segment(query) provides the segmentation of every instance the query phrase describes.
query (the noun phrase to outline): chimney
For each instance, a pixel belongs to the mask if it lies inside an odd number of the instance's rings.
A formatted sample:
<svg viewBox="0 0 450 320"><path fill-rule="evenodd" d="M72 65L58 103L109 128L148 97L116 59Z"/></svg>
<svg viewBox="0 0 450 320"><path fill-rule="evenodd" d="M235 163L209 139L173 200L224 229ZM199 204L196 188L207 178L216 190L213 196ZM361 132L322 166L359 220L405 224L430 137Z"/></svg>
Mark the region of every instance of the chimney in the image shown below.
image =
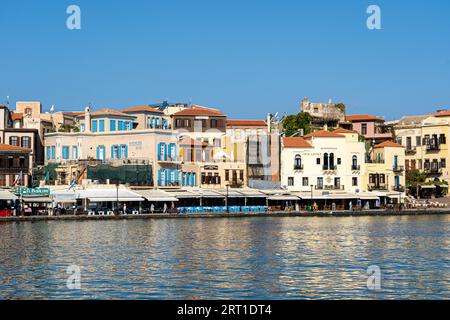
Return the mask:
<svg viewBox="0 0 450 320"><path fill-rule="evenodd" d="M90 106L89 106L85 108L85 132L91 132L91 110Z"/></svg>

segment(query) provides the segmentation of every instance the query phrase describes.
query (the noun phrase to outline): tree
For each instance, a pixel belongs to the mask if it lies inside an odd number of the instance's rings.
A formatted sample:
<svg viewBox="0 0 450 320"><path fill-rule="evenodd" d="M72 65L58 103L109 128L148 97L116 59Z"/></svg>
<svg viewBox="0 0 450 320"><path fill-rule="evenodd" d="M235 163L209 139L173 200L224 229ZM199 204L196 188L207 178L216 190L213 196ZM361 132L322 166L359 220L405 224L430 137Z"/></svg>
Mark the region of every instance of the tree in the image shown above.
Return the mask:
<svg viewBox="0 0 450 320"><path fill-rule="evenodd" d="M308 113L302 112L296 115L291 115L287 116L282 119L282 124L285 131L285 136L288 137L295 135L300 129L304 129L304 134L307 134L311 132L311 115Z"/></svg>
<svg viewBox="0 0 450 320"><path fill-rule="evenodd" d="M406 173L406 186L409 190L411 195L417 195L417 188L425 184L428 177L428 175L424 172L419 171L421 170L408 170Z"/></svg>

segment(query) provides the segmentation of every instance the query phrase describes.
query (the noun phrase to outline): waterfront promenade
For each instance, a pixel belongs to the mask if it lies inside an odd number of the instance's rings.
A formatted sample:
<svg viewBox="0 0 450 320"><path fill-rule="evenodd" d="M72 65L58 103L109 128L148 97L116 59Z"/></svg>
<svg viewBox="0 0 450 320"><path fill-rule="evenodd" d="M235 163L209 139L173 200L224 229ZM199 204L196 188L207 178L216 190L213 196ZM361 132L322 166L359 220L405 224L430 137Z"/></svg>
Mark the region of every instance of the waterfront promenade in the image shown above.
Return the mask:
<svg viewBox="0 0 450 320"><path fill-rule="evenodd" d="M153 214L123 215L115 215L111 216L105 215L97 215L93 216L85 215L70 215L48 216L28 216L0 217L0 222L51 221L86 221L91 220L95 221L104 220L122 220L155 219L185 219L206 218L210 219L227 218L267 217L354 217L377 216L406 216L429 215L445 215L450 214L450 208L430 208L426 209L407 209L399 210L384 210L334 211L309 211L289 212L285 211L273 212L249 213L215 213L193 214Z"/></svg>

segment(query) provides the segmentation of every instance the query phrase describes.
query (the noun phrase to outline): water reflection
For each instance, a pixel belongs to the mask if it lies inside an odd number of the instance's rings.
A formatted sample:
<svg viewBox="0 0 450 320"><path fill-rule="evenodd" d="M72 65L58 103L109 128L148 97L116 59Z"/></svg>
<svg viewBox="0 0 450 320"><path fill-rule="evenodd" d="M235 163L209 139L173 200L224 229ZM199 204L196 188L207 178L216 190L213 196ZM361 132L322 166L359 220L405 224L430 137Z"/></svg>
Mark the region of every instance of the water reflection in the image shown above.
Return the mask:
<svg viewBox="0 0 450 320"><path fill-rule="evenodd" d="M52 298L135 299L186 298L235 298L239 299L290 298L294 299L345 298L450 298L449 234L450 220L448 216L416 217L308 218L240 218L233 219L151 220L17 223L0 225L0 297L4 299L29 298L33 299ZM366 270L369 265L378 265L382 271L382 289L376 292L368 290ZM81 266L81 290L68 290L66 268L70 265Z"/></svg>

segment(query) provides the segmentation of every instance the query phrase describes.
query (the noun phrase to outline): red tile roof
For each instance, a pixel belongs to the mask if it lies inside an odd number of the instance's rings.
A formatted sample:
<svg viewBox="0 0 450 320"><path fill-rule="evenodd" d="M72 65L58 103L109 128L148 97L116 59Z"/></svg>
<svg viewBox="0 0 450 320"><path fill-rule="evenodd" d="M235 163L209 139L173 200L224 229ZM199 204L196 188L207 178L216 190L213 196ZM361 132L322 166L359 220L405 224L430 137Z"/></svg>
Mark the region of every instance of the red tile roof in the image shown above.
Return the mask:
<svg viewBox="0 0 450 320"><path fill-rule="evenodd" d="M338 128L333 131L333 132L339 134L346 134L344 133L351 134L358 134L358 132L353 130L343 129L345 128Z"/></svg>
<svg viewBox="0 0 450 320"><path fill-rule="evenodd" d="M285 137L283 140L283 144L284 148L312 148L312 145L303 138L301 137Z"/></svg>
<svg viewBox="0 0 450 320"><path fill-rule="evenodd" d="M267 126L266 122L263 120L227 120L227 126Z"/></svg>
<svg viewBox="0 0 450 320"><path fill-rule="evenodd" d="M399 148L403 148L405 147L397 143L390 141L386 141L384 142L383 142L375 146L374 148L379 148L392 147Z"/></svg>
<svg viewBox="0 0 450 320"><path fill-rule="evenodd" d="M137 107L133 107L121 110L121 112L127 113L130 112L147 112L158 113L162 114L163 112L157 109L147 106L135 106Z"/></svg>
<svg viewBox="0 0 450 320"><path fill-rule="evenodd" d="M212 109L203 107L195 106L195 105L190 108L184 109L174 114L174 116L225 116L223 113L216 109Z"/></svg>
<svg viewBox="0 0 450 320"><path fill-rule="evenodd" d="M450 110L444 110L442 111L441 111L435 114L430 115L432 116L439 117L449 117L450 115Z"/></svg>
<svg viewBox="0 0 450 320"><path fill-rule="evenodd" d="M18 120L24 119L23 118L23 113L19 113L13 112L11 113L11 117L13 121Z"/></svg>
<svg viewBox="0 0 450 320"><path fill-rule="evenodd" d="M342 138L346 136L332 132L325 130L320 130L306 135L303 137L304 139L317 138Z"/></svg>
<svg viewBox="0 0 450 320"><path fill-rule="evenodd" d="M347 115L346 118L347 121L357 122L360 121L384 121L384 119L380 117L375 116L366 114L357 114L355 115Z"/></svg>
<svg viewBox="0 0 450 320"><path fill-rule="evenodd" d="M15 146L3 144L0 144L0 151L31 151L31 149L27 148L26 148Z"/></svg>

